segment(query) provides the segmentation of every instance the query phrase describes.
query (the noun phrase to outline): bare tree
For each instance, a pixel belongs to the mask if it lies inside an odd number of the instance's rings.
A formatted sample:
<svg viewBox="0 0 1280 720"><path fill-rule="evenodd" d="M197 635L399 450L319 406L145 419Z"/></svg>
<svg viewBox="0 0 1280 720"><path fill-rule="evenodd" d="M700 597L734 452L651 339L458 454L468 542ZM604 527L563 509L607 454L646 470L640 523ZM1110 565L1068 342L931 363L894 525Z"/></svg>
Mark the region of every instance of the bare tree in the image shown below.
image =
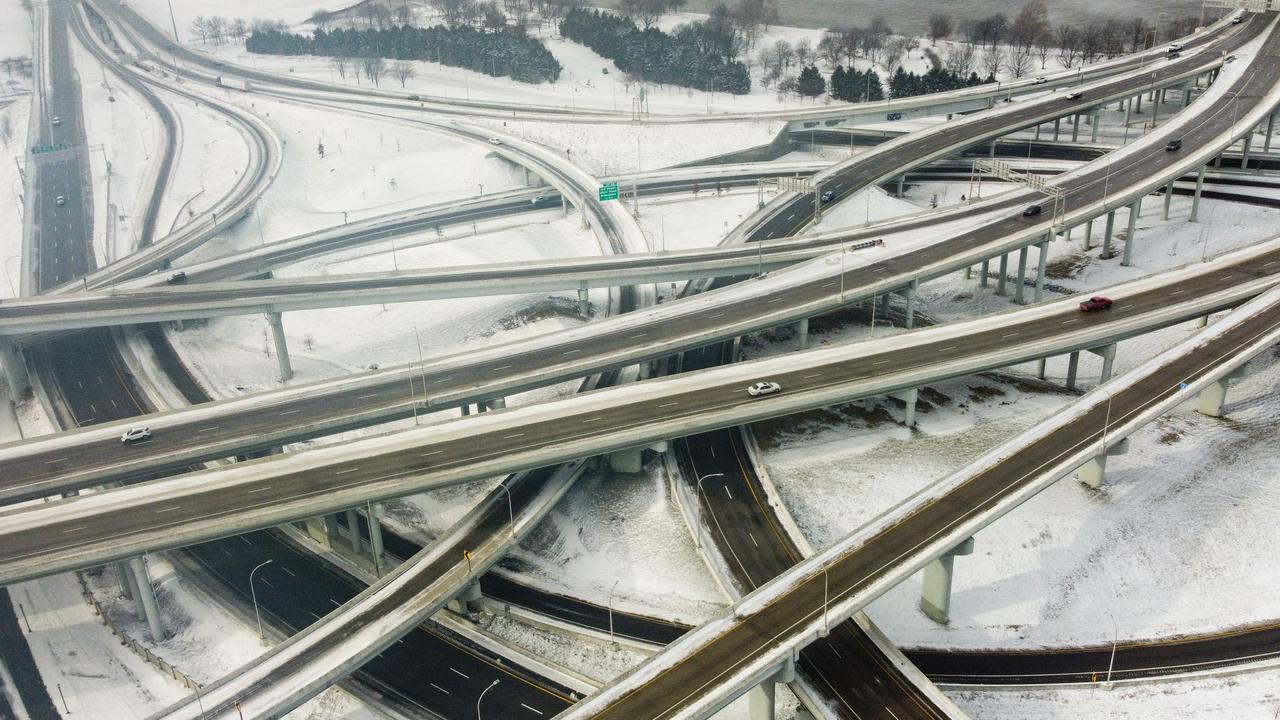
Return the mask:
<svg viewBox="0 0 1280 720"><path fill-rule="evenodd" d="M403 89L406 85L407 80L415 76L415 70L411 62L399 60L393 64L392 71L393 74L401 83Z"/></svg>
<svg viewBox="0 0 1280 720"><path fill-rule="evenodd" d="M380 79L386 74L386 64L383 58L375 56L370 56L361 58L360 63L361 68L366 78L373 82L376 86L380 86Z"/></svg>
<svg viewBox="0 0 1280 720"><path fill-rule="evenodd" d="M1048 58L1052 54L1056 47L1056 39L1052 31L1047 29L1036 39L1035 48L1035 54L1039 61L1041 70L1046 68Z"/></svg>
<svg viewBox="0 0 1280 720"><path fill-rule="evenodd" d="M773 47L777 61L784 70L789 68L795 57L794 49L788 41L780 39L774 43Z"/></svg>
<svg viewBox="0 0 1280 720"><path fill-rule="evenodd" d="M915 40L903 37L894 37L885 44L884 54L885 58L884 63L887 71L892 75L902 64L906 55L912 48L914 41Z"/></svg>
<svg viewBox="0 0 1280 720"><path fill-rule="evenodd" d="M335 54L330 60L331 64L334 69L338 71L340 78L345 80L346 76L346 71L349 64L349 58Z"/></svg>
<svg viewBox="0 0 1280 720"><path fill-rule="evenodd" d="M837 34L827 31L820 40L817 47L817 55L823 59L829 66L834 66L840 63L844 56L843 43L840 37Z"/></svg>
<svg viewBox="0 0 1280 720"><path fill-rule="evenodd" d="M814 57L814 51L812 41L808 38L804 38L795 44L794 51L796 59L800 66L809 66Z"/></svg>
<svg viewBox="0 0 1280 720"><path fill-rule="evenodd" d="M929 29L928 34L932 44L936 46L938 41L945 39L951 35L953 31L953 21L950 15L942 13L935 13L930 15L929 20Z"/></svg>
<svg viewBox="0 0 1280 720"><path fill-rule="evenodd" d="M191 22L188 28L189 32L200 37L201 42L207 42L210 36L209 19L202 15L197 15Z"/></svg>
<svg viewBox="0 0 1280 720"><path fill-rule="evenodd" d="M1032 66L1031 47L1025 47L1020 44L1005 46L1004 59L1004 68L1015 78L1021 78L1027 75Z"/></svg>
<svg viewBox="0 0 1280 720"><path fill-rule="evenodd" d="M1058 27L1055 34L1055 42L1058 48L1058 58L1063 67L1069 69L1076 65L1080 57L1081 35L1079 30L1073 26L1064 24Z"/></svg>
<svg viewBox="0 0 1280 720"><path fill-rule="evenodd" d="M983 66L987 75L992 76L997 76L1002 68L1004 60L1001 54L998 50L987 50L983 58Z"/></svg>
<svg viewBox="0 0 1280 720"><path fill-rule="evenodd" d="M228 23L226 18L218 16L208 18L207 25L210 38L216 43L220 45L224 43L227 33Z"/></svg>
<svg viewBox="0 0 1280 720"><path fill-rule="evenodd" d="M960 76L967 76L974 71L977 63L977 49L975 45L968 43L962 43L953 47L948 55L946 64L948 69L953 73Z"/></svg>
<svg viewBox="0 0 1280 720"><path fill-rule="evenodd" d="M249 28L248 23L242 18L237 18L231 22L228 30L229 34L236 40L240 42L244 41L248 34Z"/></svg>
<svg viewBox="0 0 1280 720"><path fill-rule="evenodd" d="M1010 44L1025 51L1030 49L1038 37L1049 30L1048 9L1044 0L1031 0L1024 5L1009 27L1009 36Z"/></svg>

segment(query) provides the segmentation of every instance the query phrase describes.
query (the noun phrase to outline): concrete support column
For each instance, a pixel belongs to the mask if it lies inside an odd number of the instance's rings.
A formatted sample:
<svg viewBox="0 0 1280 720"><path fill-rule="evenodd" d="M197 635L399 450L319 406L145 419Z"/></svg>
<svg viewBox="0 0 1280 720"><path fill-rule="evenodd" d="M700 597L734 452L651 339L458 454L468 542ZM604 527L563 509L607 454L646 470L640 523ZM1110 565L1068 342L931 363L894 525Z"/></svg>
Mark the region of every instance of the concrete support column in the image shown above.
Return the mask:
<svg viewBox="0 0 1280 720"><path fill-rule="evenodd" d="M489 409L494 410L506 409L505 397L498 397L489 400L488 405Z"/></svg>
<svg viewBox="0 0 1280 720"><path fill-rule="evenodd" d="M798 349L802 350L807 348L808 344L809 326L809 318L803 318L798 323Z"/></svg>
<svg viewBox="0 0 1280 720"><path fill-rule="evenodd" d="M914 321L915 303L919 285L919 279L913 279L908 287L906 291L906 315L905 326L908 330L914 327Z"/></svg>
<svg viewBox="0 0 1280 720"><path fill-rule="evenodd" d="M1058 142L1060 134L1061 118L1055 118L1054 123L1054 127L1053 142Z"/></svg>
<svg viewBox="0 0 1280 720"><path fill-rule="evenodd" d="M989 286L989 267L990 259L984 259L981 264L980 277L980 287L985 288Z"/></svg>
<svg viewBox="0 0 1280 720"><path fill-rule="evenodd" d="M268 312L266 316L272 332L281 380L283 382L290 380L293 376L287 343L283 327L281 312Z"/></svg>
<svg viewBox="0 0 1280 720"><path fill-rule="evenodd" d="M561 196L562 208L562 216L565 217L569 214L567 198L563 195Z"/></svg>
<svg viewBox="0 0 1280 720"><path fill-rule="evenodd" d="M1242 160L1241 161L1241 170L1247 170L1250 158L1253 133L1252 129L1244 136Z"/></svg>
<svg viewBox="0 0 1280 720"><path fill-rule="evenodd" d="M1141 115L1142 109L1142 93L1139 93L1136 97L1136 107L1133 111ZM1131 104L1133 102L1131 99Z"/></svg>
<svg viewBox="0 0 1280 720"><path fill-rule="evenodd" d="M1129 442L1127 438L1108 448L1105 452L1094 457L1089 460L1077 470L1077 479L1095 489L1100 488L1105 479L1105 471L1108 457L1122 455L1128 452Z"/></svg>
<svg viewBox="0 0 1280 720"><path fill-rule="evenodd" d="M1105 226L1105 230L1102 248L1102 256L1104 259L1112 256L1112 241L1114 230L1115 211L1113 210L1108 213Z"/></svg>
<svg viewBox="0 0 1280 720"><path fill-rule="evenodd" d="M949 623L954 563L954 557L972 554L974 547L974 538L969 538L939 558L926 565L924 571L920 607L927 617L940 624Z"/></svg>
<svg viewBox="0 0 1280 720"><path fill-rule="evenodd" d="M1072 134L1071 143L1077 143L1079 138L1080 118L1080 114L1073 115L1072 124Z"/></svg>
<svg viewBox="0 0 1280 720"><path fill-rule="evenodd" d="M1034 302L1039 302L1043 299L1043 295L1046 282L1047 264L1048 249L1051 235L1046 234L1045 238L1038 246L1038 263L1034 297Z"/></svg>
<svg viewBox="0 0 1280 720"><path fill-rule="evenodd" d="M748 691L748 720L776 720L776 701L775 696L776 688L773 678L770 678Z"/></svg>
<svg viewBox="0 0 1280 720"><path fill-rule="evenodd" d="M1037 363L1037 377L1042 380L1046 379L1047 373L1047 358L1040 358Z"/></svg>
<svg viewBox="0 0 1280 720"><path fill-rule="evenodd" d="M161 619L154 591L149 579L143 558L139 556L130 559L129 564L136 582L137 595L141 597L141 603L145 612L150 634L155 643L162 643L167 637L161 623Z"/></svg>
<svg viewBox="0 0 1280 720"><path fill-rule="evenodd" d="M15 403L21 399L30 387L30 379L24 359L21 353L8 336L0 336L0 364L3 368L5 382L8 387L11 401Z"/></svg>
<svg viewBox="0 0 1280 720"><path fill-rule="evenodd" d="M1038 142L1041 138L1041 124L1037 124L1035 128L1034 140Z"/></svg>
<svg viewBox="0 0 1280 720"><path fill-rule="evenodd" d="M1112 377L1114 361L1116 353L1116 347L1115 343L1098 348L1091 348L1089 351L1103 359L1103 365L1100 378L1100 383L1107 383Z"/></svg>
<svg viewBox="0 0 1280 720"><path fill-rule="evenodd" d="M642 448L635 448L616 451L609 454L609 460L610 468L613 472L627 474L635 474L641 472L642 468Z"/></svg>
<svg viewBox="0 0 1280 720"><path fill-rule="evenodd" d="M577 291L579 310L580 315L585 319L590 317L590 309L588 289L585 283L582 283Z"/></svg>
<svg viewBox="0 0 1280 720"><path fill-rule="evenodd" d="M1224 417L1224 407L1230 382L1241 377L1248 375L1247 366L1243 366L1221 379L1211 384L1202 390L1199 395L1198 412L1211 417Z"/></svg>
<svg viewBox="0 0 1280 720"><path fill-rule="evenodd" d="M1097 143L1098 139L1100 120L1100 115L1096 112L1091 116L1091 123L1092 127L1091 132L1091 143Z"/></svg>
<svg viewBox="0 0 1280 720"><path fill-rule="evenodd" d="M126 561L119 561L114 564L122 596L126 599L132 599L137 596L133 589L134 583L131 571Z"/></svg>
<svg viewBox="0 0 1280 720"><path fill-rule="evenodd" d="M1092 248L1091 242L1094 220L1091 219L1086 222L1086 227L1084 235L1084 239L1083 248L1086 252Z"/></svg>
<svg viewBox="0 0 1280 720"><path fill-rule="evenodd" d="M1028 259L1028 247L1024 246L1019 249L1018 268L1015 289L1015 302L1021 304L1025 304L1025 284Z"/></svg>
<svg viewBox="0 0 1280 720"><path fill-rule="evenodd" d="M1164 192L1164 198L1162 220L1167 221L1169 217L1174 188L1174 184L1171 180L1166 186Z"/></svg>
<svg viewBox="0 0 1280 720"><path fill-rule="evenodd" d="M346 515L348 534L348 542L351 550L358 554L361 552L362 546L357 513L353 507L346 510Z"/></svg>
<svg viewBox="0 0 1280 720"><path fill-rule="evenodd" d="M904 186L906 177L905 173L898 176L896 183L896 197L901 199L904 195Z"/></svg>
<svg viewBox="0 0 1280 720"><path fill-rule="evenodd" d="M1268 118L1265 132L1263 153L1268 153L1270 152L1276 114L1272 113Z"/></svg>
<svg viewBox="0 0 1280 720"><path fill-rule="evenodd" d="M893 393L889 396L903 401L905 403L904 420L904 425L909 428L916 426L916 408L918 400L918 388L911 388L911 389Z"/></svg>
<svg viewBox="0 0 1280 720"><path fill-rule="evenodd" d="M1008 258L1008 254L1006 253L1000 257L999 271L997 281L997 295L1004 296L1007 294L1006 286L1007 282Z"/></svg>
<svg viewBox="0 0 1280 720"><path fill-rule="evenodd" d="M380 503L373 503L368 505L367 516L371 554L377 576L381 576L381 566L384 553L383 537L379 518L384 514L384 506Z"/></svg>
<svg viewBox="0 0 1280 720"><path fill-rule="evenodd" d="M1135 241L1136 227L1136 222L1140 212L1141 198L1134 201L1129 207L1129 211L1128 226L1123 253L1122 266L1128 267L1132 265L1132 253Z"/></svg>
<svg viewBox="0 0 1280 720"><path fill-rule="evenodd" d="M1133 110L1133 99L1129 98L1125 104L1126 108L1125 115L1123 123L1126 129L1126 138L1127 136L1127 131L1131 118Z"/></svg>
<svg viewBox="0 0 1280 720"><path fill-rule="evenodd" d="M323 516L324 532L327 544L330 549L334 549L340 537L340 527L337 521L337 516L334 514L328 514Z"/></svg>
<svg viewBox="0 0 1280 720"><path fill-rule="evenodd" d="M1072 390L1076 389L1076 385L1079 365L1079 360L1080 354L1078 350L1069 354L1066 384L1067 389Z"/></svg>
<svg viewBox="0 0 1280 720"><path fill-rule="evenodd" d="M473 582L464 589L452 600L447 604L447 608L460 615L465 615L471 612L479 610L479 602L482 596L481 590L479 582Z"/></svg>

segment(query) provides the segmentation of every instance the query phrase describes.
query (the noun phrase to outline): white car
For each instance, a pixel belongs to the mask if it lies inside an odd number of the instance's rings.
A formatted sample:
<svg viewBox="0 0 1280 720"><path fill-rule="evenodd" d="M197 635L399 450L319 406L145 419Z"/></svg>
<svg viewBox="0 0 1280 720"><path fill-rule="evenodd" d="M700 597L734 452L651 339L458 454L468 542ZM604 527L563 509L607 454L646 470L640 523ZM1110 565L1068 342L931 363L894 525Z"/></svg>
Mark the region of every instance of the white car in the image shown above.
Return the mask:
<svg viewBox="0 0 1280 720"><path fill-rule="evenodd" d="M1034 84L1038 85L1048 83L1047 78L1043 77L1038 77L1034 79Z"/></svg>
<svg viewBox="0 0 1280 720"><path fill-rule="evenodd" d="M51 119L51 124L55 126L57 126L61 124L61 120L59 116L53 116Z"/></svg>
<svg viewBox="0 0 1280 720"><path fill-rule="evenodd" d="M1167 52L1178 52L1183 49L1183 45L1179 43L1171 43L1167 48Z"/></svg>
<svg viewBox="0 0 1280 720"><path fill-rule="evenodd" d="M60 206L65 204L65 197L61 195L57 195L55 199L55 203Z"/></svg>
<svg viewBox="0 0 1280 720"><path fill-rule="evenodd" d="M128 444L150 439L152 434L150 427L139 427L131 428L123 433L121 437L122 443Z"/></svg>
<svg viewBox="0 0 1280 720"><path fill-rule="evenodd" d="M487 140L492 145L498 146L502 145L502 140L496 137L492 137Z"/></svg>
<svg viewBox="0 0 1280 720"><path fill-rule="evenodd" d="M751 397L761 397L776 394L781 392L782 388L778 383L767 381L762 381L752 385L746 390Z"/></svg>

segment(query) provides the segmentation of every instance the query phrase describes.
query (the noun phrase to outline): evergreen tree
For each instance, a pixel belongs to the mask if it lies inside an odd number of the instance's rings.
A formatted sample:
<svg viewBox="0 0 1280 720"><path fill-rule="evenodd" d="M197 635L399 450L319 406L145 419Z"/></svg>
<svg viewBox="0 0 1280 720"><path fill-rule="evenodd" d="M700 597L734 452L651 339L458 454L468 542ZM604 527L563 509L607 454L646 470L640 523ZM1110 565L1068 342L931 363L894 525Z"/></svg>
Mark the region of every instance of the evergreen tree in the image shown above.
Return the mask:
<svg viewBox="0 0 1280 720"><path fill-rule="evenodd" d="M800 74L797 88L800 95L815 98L826 91L826 81L816 67L809 66L802 69Z"/></svg>

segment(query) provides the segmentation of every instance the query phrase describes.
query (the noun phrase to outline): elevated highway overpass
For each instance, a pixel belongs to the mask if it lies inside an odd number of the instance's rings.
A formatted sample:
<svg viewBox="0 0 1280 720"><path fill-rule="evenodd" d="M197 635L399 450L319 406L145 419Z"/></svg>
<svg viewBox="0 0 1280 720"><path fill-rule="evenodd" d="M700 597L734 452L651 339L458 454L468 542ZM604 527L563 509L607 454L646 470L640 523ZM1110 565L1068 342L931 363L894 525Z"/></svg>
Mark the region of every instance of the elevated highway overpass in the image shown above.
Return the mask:
<svg viewBox="0 0 1280 720"><path fill-rule="evenodd" d="M75 498L9 512L0 531L0 581L5 583L268 526L473 479L661 442L667 439L870 396L916 388L929 383L1048 356L1104 346L1141 333L1234 306L1274 286L1280 271L1280 242L1232 254L1215 261L1107 291L1117 302L1113 313L1080 314L1073 299L1049 303L968 322L922 330L882 340L828 348L634 384L557 401L472 416L386 435ZM749 399L744 387L761 378L779 381L787 392L764 399Z"/></svg>

